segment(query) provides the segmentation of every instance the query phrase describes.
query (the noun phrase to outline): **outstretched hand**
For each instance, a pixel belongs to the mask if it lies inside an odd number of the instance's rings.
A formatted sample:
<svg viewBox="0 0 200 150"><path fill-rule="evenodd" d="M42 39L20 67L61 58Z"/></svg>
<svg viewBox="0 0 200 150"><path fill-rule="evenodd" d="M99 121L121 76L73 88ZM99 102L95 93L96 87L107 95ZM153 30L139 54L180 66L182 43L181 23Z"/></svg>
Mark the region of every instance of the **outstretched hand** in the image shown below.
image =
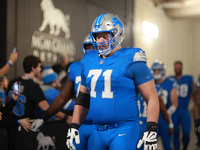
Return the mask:
<svg viewBox="0 0 200 150"><path fill-rule="evenodd" d="M30 132L28 131L32 129L32 127L31 123L28 122L29 118L23 118L25 119L20 119L20 125L28 132Z"/></svg>

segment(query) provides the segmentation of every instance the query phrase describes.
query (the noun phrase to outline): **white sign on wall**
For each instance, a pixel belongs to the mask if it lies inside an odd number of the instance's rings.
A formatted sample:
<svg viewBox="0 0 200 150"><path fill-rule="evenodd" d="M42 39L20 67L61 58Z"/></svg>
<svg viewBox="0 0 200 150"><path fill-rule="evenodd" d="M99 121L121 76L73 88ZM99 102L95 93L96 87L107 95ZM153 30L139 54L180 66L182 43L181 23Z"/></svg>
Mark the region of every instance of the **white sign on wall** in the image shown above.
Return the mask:
<svg viewBox="0 0 200 150"><path fill-rule="evenodd" d="M74 57L76 53L76 49L75 46L74 41L70 40L70 26L69 28L70 22L70 15L68 14L65 15L60 9L56 8L55 7L52 1L53 0L42 0L40 5L41 9L43 12L43 20L38 30L33 32L31 42L31 46L34 50L33 51L33 55L40 57L41 61L46 62L56 62L57 58L57 53L61 53L66 54L69 56L69 60L72 61L74 60ZM64 36L61 35L64 33Z"/></svg>

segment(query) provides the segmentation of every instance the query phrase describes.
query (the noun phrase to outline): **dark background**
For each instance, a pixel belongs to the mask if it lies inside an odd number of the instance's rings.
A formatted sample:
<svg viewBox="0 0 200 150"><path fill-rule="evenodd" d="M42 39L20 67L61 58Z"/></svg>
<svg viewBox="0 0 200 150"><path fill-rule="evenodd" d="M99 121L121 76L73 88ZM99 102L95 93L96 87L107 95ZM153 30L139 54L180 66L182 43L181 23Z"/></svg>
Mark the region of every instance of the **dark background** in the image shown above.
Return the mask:
<svg viewBox="0 0 200 150"><path fill-rule="evenodd" d="M50 120L47 122L41 127L39 132L31 132L33 131L26 132L21 126L20 130L18 127L13 128L15 131L12 136L14 136L11 138L15 138L15 142L14 143L10 143L15 149L16 150L37 150L37 149L41 150L45 149L41 146L45 146L46 149L48 145L49 146L48 150L68 150L67 146L66 145L66 138L67 134L68 126L67 124L60 120ZM0 128L0 136L1 134L0 141L0 149L3 150L8 150L8 136L6 130L6 128ZM47 142L49 141L55 145L53 146ZM43 135L39 137L38 136L39 133L42 133Z"/></svg>

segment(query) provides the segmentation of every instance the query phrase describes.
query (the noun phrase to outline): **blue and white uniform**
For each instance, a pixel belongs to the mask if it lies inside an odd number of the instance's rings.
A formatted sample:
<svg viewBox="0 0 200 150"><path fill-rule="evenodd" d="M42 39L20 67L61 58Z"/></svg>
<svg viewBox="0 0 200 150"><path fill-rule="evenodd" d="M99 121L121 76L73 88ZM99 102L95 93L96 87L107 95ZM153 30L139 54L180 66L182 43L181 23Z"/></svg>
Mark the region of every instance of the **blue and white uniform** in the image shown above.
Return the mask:
<svg viewBox="0 0 200 150"><path fill-rule="evenodd" d="M95 141L94 142L94 150L115 149L136 149L136 145L141 135L140 125L138 120L139 114L137 100L137 96L138 92L136 87L140 85L153 79L151 72L146 64L146 56L144 51L138 48L134 48L124 48L120 49L114 53L111 57L102 58L98 55L98 51L93 51L87 54L81 61L83 66L82 74L81 79L81 85L87 87L90 93L90 111L95 125L94 136Z"/></svg>
<svg viewBox="0 0 200 150"><path fill-rule="evenodd" d="M170 134L169 136L168 129L169 131L169 126L167 122L164 118L161 112L160 112L159 116L158 125L158 136L160 135L162 139L163 146L165 150L172 150L171 144L171 140L172 136ZM171 78L167 78L163 81L165 82L160 83L156 83L156 86L161 88L161 93L162 99L165 105L166 109L169 109L170 105L171 107L170 93L173 88L176 88L177 85L175 79Z"/></svg>
<svg viewBox="0 0 200 150"><path fill-rule="evenodd" d="M77 150L92 150L93 142L93 136L94 126L91 115L90 110L86 118L83 123L79 129L80 140L80 144L76 144L74 141L74 144ZM68 71L68 75L71 82L74 83L74 89L76 94L76 98L78 96L81 80L81 76L82 66L80 62L75 62L71 64Z"/></svg>
<svg viewBox="0 0 200 150"><path fill-rule="evenodd" d="M189 75L185 75L181 77L183 78L177 79L176 77L172 76L175 80L176 79L178 86L178 107L176 111L172 116L172 118L174 125L174 144L175 150L179 150L180 148L180 143L179 136L180 136L179 129L180 131L179 127L181 124L183 133L182 132L183 138L183 146L186 147L188 146L190 139L191 120L191 118L188 106L189 104L190 96L192 91L191 86L192 88L193 78L193 77Z"/></svg>

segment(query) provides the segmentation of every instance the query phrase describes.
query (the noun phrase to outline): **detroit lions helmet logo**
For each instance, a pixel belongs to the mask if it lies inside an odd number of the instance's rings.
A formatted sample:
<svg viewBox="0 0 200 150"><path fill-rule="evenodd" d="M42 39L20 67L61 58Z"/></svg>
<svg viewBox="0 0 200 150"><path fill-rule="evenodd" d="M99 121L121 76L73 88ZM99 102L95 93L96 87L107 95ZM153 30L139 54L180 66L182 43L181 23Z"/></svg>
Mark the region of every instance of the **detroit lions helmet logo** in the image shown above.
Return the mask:
<svg viewBox="0 0 200 150"><path fill-rule="evenodd" d="M119 28L123 28L123 25L118 18L114 17L113 16L112 21L114 27L118 25L121 27Z"/></svg>

